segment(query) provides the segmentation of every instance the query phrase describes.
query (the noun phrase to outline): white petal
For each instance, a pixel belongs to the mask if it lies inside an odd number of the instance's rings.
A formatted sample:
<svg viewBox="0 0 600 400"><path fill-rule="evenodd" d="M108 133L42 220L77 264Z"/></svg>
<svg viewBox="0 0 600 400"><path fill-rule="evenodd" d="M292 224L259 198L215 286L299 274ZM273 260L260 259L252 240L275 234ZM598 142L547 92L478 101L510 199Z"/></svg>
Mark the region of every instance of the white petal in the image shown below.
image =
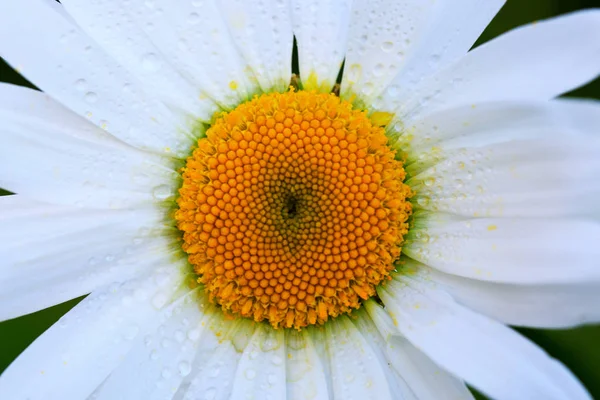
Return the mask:
<svg viewBox="0 0 600 400"><path fill-rule="evenodd" d="M557 138L580 139L584 136L593 136L600 127L600 102L567 98L550 101L504 101L483 103L477 106L469 105L435 112L408 124L398 121L396 125L390 129L390 133L399 133L398 143L408 155L408 163L412 175L435 163L434 151L438 153L437 158L447 158L450 152L465 148L477 148L517 140Z"/></svg>
<svg viewBox="0 0 600 400"><path fill-rule="evenodd" d="M342 89L345 96L351 96L353 92L359 95L362 100L368 103L391 84L387 91L393 98L402 93L409 93L420 81L456 59L466 54L486 26L503 4L505 0L441 0L433 2L425 2L421 0L398 1L390 0L358 0L353 3L352 20Z"/></svg>
<svg viewBox="0 0 600 400"><path fill-rule="evenodd" d="M147 232L160 233L161 216L152 210L124 211L88 211L38 203L16 195L0 197L0 240L3 245L0 249L0 320L9 319L45 308L91 292L95 289L114 282L121 282L143 273L150 273L153 260L170 258L167 241L157 237L149 238Z"/></svg>
<svg viewBox="0 0 600 400"><path fill-rule="evenodd" d="M440 109L489 101L512 100L547 100L582 85L596 77L600 72L600 41L589 39L600 37L600 11L583 11L526 26L507 33L473 50L456 62L425 80L413 91L394 96L388 92L384 93L380 108L387 110L397 110L398 117L404 121L409 120L419 114L428 114Z"/></svg>
<svg viewBox="0 0 600 400"><path fill-rule="evenodd" d="M568 328L583 324L600 322L600 297L599 282L583 282L576 284L518 284L489 282L447 274L412 260L406 259L401 271L408 271L412 274L418 274L422 279L437 282L460 303L479 313L489 316L499 321L510 325L543 328Z"/></svg>
<svg viewBox="0 0 600 400"><path fill-rule="evenodd" d="M356 323L362 328L360 333L372 332L374 328L373 322L379 332L379 337L383 336L383 349L389 363L397 373L403 379L413 392L416 399L423 400L429 399L434 400L443 398L458 399L473 399L471 393L463 382L439 367L429 358L411 344L406 338L399 336L391 318L376 302L371 300L366 303L365 307L369 314L364 318L358 319ZM369 342L373 344L377 339L375 333L371 333ZM365 326L364 320L372 320L371 327Z"/></svg>
<svg viewBox="0 0 600 400"><path fill-rule="evenodd" d="M97 125L105 128L115 136L135 146L163 153L167 151L180 155L188 155L191 141L182 125L182 121L161 103L148 95L138 81L107 55L64 13L60 4L44 0L23 0L13 4L5 2L0 3L0 45L2 57L23 75L48 94L79 114L85 116Z"/></svg>
<svg viewBox="0 0 600 400"><path fill-rule="evenodd" d="M286 354L284 331L280 329L276 330L266 324L260 324L254 333L239 362L233 384L232 399L260 399L264 398L281 399L286 399L286 368L285 364Z"/></svg>
<svg viewBox="0 0 600 400"><path fill-rule="evenodd" d="M309 332L310 338L315 349L316 353L319 358L326 384L327 392L327 396L320 394L325 398L334 399L332 379L333 376L332 371L332 364L333 360L329 357L328 344L328 334L325 329L310 329Z"/></svg>
<svg viewBox="0 0 600 400"><path fill-rule="evenodd" d="M584 220L528 219L508 219L490 218L466 220L443 219L441 215L434 214L429 217L422 216L411 231L402 252L414 259L436 268L444 272L475 279L508 283L531 284L600 282L600 269L597 265L597 260L600 255L600 247L596 245L600 239L600 224Z"/></svg>
<svg viewBox="0 0 600 400"><path fill-rule="evenodd" d="M333 398L346 400L389 399L393 398L384 368L388 369L388 365L382 365L381 361L366 340L346 316L341 316L325 324L327 355L330 361Z"/></svg>
<svg viewBox="0 0 600 400"><path fill-rule="evenodd" d="M505 135L511 128L498 132L493 131L483 141L503 140L507 137L507 141L480 147L447 148L434 146L426 152L422 152L423 157L406 168L414 175L406 182L417 193L413 200L418 208L466 216L507 217L554 217L573 216L597 218L600 214L600 205L597 200L600 195L600 139L592 134L594 125L588 127L589 136L576 136L577 128L564 129L558 126L551 128L552 120L546 124L529 126L525 123L520 128L514 127L512 133ZM512 134L521 134L524 140L509 140ZM528 135L542 136L534 139L527 139ZM466 144L471 140L456 138ZM597 112L600 108L593 107Z"/></svg>
<svg viewBox="0 0 600 400"><path fill-rule="evenodd" d="M161 320L157 321L157 329L136 337L134 346L120 365L111 374L103 384L101 389L95 394L95 400L124 400L137 399L154 400L171 398L185 377L191 373L191 364L196 354L199 344L198 340L191 340L187 335L190 329L203 329L202 323L205 316L199 309L198 291L192 291L178 302L177 306L161 315Z"/></svg>
<svg viewBox="0 0 600 400"><path fill-rule="evenodd" d="M165 102L205 121L210 121L213 114L218 108L215 102L231 108L247 98L248 74L244 73L245 64L237 50L214 1L206 1L201 4L192 2L179 2L165 7L148 3L142 0L134 0L126 4L111 1L87 3L73 0L61 2L83 29L89 33L104 49L136 76L143 84L146 90L156 95Z"/></svg>
<svg viewBox="0 0 600 400"><path fill-rule="evenodd" d="M315 344L308 328L299 332L294 330L286 330L286 369L287 391L287 399L294 400L317 400L329 397L327 382L326 377L326 373L321 362Z"/></svg>
<svg viewBox="0 0 600 400"><path fill-rule="evenodd" d="M93 392L122 360L130 350L137 335L144 332L159 321L161 312L169 312L160 309L168 302L182 282L184 276L175 265L168 265L160 273L95 292L81 302L41 336L20 355L3 374L0 378L0 392L4 398L17 399L43 400L52 399L84 399Z"/></svg>
<svg viewBox="0 0 600 400"><path fill-rule="evenodd" d="M242 319L232 320L225 319L221 309L219 309L209 304L205 308L205 313L211 317L210 321L203 323L204 330L201 336L193 331L187 334L199 342L199 350L192 366L192 371L181 386L175 398L186 400L203 400L207 398L217 400L230 400L232 388L238 366L244 350L247 346L256 329L256 324L249 320Z"/></svg>
<svg viewBox="0 0 600 400"><path fill-rule="evenodd" d="M335 83L344 59L350 22L350 12L352 4L352 0L292 0L292 15L294 34L297 40L300 75L305 90L313 90L319 88L326 92L330 91Z"/></svg>
<svg viewBox="0 0 600 400"><path fill-rule="evenodd" d="M456 304L450 296L433 285L421 282L414 279L404 278L402 282L392 281L378 292L395 324L399 332L439 365L462 378L479 390L491 397L503 399L516 397L535 399L590 399L583 387L567 369L536 346L506 326L470 311Z"/></svg>
<svg viewBox="0 0 600 400"><path fill-rule="evenodd" d="M288 0L266 0L259 2L250 2L243 0L223 0L217 1L236 44L246 61L263 91L286 91L290 83L293 39L291 16L291 8Z"/></svg>
<svg viewBox="0 0 600 400"><path fill-rule="evenodd" d="M85 207L108 208L121 208L144 202L154 202L172 194L177 183L175 170L166 159L136 149L120 142L62 106L41 92L6 84L0 84L0 131L3 143L0 149L0 187L44 201ZM153 188L157 188L158 199L153 198Z"/></svg>

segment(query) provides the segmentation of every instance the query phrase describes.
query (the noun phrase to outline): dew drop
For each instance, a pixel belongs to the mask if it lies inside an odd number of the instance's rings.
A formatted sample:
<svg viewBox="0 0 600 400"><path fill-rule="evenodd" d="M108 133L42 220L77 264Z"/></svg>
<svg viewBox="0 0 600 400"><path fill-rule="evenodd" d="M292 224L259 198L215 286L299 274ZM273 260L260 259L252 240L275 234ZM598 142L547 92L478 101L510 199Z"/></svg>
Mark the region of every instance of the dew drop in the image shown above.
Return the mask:
<svg viewBox="0 0 600 400"><path fill-rule="evenodd" d="M87 92L84 97L86 102L90 104L97 102L98 98L97 94L93 92Z"/></svg>
<svg viewBox="0 0 600 400"><path fill-rule="evenodd" d="M200 18L199 14L194 12L189 15L187 20L189 24L197 24L200 22Z"/></svg>
<svg viewBox="0 0 600 400"><path fill-rule="evenodd" d="M204 399L207 400L214 400L216 396L216 389L213 387L211 387L206 390L204 394Z"/></svg>
<svg viewBox="0 0 600 400"><path fill-rule="evenodd" d="M170 370L168 368L164 368L161 375L164 379L168 379L170 378L172 374Z"/></svg>
<svg viewBox="0 0 600 400"><path fill-rule="evenodd" d="M282 358L276 355L274 356L273 356L271 360L274 365L281 365L283 361Z"/></svg>
<svg viewBox="0 0 600 400"><path fill-rule="evenodd" d="M158 309L162 308L166 303L167 302L167 298L166 294L162 293L158 293L153 297L152 302L153 306Z"/></svg>
<svg viewBox="0 0 600 400"><path fill-rule="evenodd" d="M212 378L216 378L219 374L220 372L220 368L218 367L214 367L210 372L209 376Z"/></svg>
<svg viewBox="0 0 600 400"><path fill-rule="evenodd" d="M125 339L128 340L133 340L137 335L139 331L139 327L134 325L132 325L125 330L124 335Z"/></svg>
<svg viewBox="0 0 600 400"><path fill-rule="evenodd" d="M185 340L185 336L183 332L179 330L177 330L174 335L175 338L177 342L181 343Z"/></svg>
<svg viewBox="0 0 600 400"><path fill-rule="evenodd" d="M385 41L387 42L382 43L381 47L383 51L384 51L388 52L392 50L394 43L390 41Z"/></svg>
<svg viewBox="0 0 600 400"><path fill-rule="evenodd" d="M200 331L197 329L192 329L188 331L187 335L188 339L189 339L193 341L197 341L199 339L200 335Z"/></svg>
<svg viewBox="0 0 600 400"><path fill-rule="evenodd" d="M385 68L385 67L383 64L379 63L374 67L373 72L373 74L378 77L380 77L383 75Z"/></svg>
<svg viewBox="0 0 600 400"><path fill-rule="evenodd" d="M387 93L393 98L395 98L399 95L400 91L397 85L390 85L387 89Z"/></svg>
<svg viewBox="0 0 600 400"><path fill-rule="evenodd" d="M178 368L179 374L183 377L188 376L191 371L191 367L188 361L183 361L179 363Z"/></svg>
<svg viewBox="0 0 600 400"><path fill-rule="evenodd" d="M249 380L253 380L256 376L256 373L254 369L247 369L245 373L245 377Z"/></svg>
<svg viewBox="0 0 600 400"><path fill-rule="evenodd" d="M87 81L84 79L80 79L75 82L75 88L80 91L85 91L87 87Z"/></svg>
<svg viewBox="0 0 600 400"><path fill-rule="evenodd" d="M160 68L160 63L159 59L156 54L152 53L146 53L142 58L142 66L146 71L151 72L155 72L159 70Z"/></svg>
<svg viewBox="0 0 600 400"><path fill-rule="evenodd" d="M172 195L172 191L169 185L161 185L154 188L152 194L153 192L153 196L156 200L161 201L168 199Z"/></svg>
<svg viewBox="0 0 600 400"><path fill-rule="evenodd" d="M428 205L429 203L429 199L425 197L421 197L417 199L417 201L418 205L423 206L423 207Z"/></svg>

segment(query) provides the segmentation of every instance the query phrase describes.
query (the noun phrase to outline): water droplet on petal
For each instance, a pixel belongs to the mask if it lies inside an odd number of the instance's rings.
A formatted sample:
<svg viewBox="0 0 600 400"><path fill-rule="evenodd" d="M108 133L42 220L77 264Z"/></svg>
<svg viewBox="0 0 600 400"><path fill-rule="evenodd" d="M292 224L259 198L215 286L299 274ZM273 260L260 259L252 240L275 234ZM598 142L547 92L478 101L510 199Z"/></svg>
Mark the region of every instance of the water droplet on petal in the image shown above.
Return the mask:
<svg viewBox="0 0 600 400"><path fill-rule="evenodd" d="M180 361L178 368L179 374L183 377L187 376L191 372L191 368L190 364L186 361L182 361L181 363Z"/></svg>
<svg viewBox="0 0 600 400"><path fill-rule="evenodd" d="M247 369L245 373L245 377L249 380L253 380L256 376L256 373L254 369Z"/></svg>
<svg viewBox="0 0 600 400"><path fill-rule="evenodd" d="M77 90L81 91L85 91L87 87L87 83L85 79L80 79L75 82L75 86Z"/></svg>
<svg viewBox="0 0 600 400"><path fill-rule="evenodd" d="M384 51L388 52L392 50L393 46L393 42L389 41L385 41L387 42L382 43L381 47L383 51Z"/></svg>
<svg viewBox="0 0 600 400"><path fill-rule="evenodd" d="M187 334L188 339L193 340L191 341L196 341L199 339L200 335L200 331L197 329L191 329Z"/></svg>
<svg viewBox="0 0 600 400"><path fill-rule="evenodd" d="M166 185L161 185L154 188L152 194L153 192L153 197L157 200L162 201L168 199L171 195L172 197L173 193L170 186Z"/></svg>
<svg viewBox="0 0 600 400"><path fill-rule="evenodd" d="M142 58L142 66L146 71L151 72L155 72L159 70L160 68L160 61L157 55L153 53L146 53Z"/></svg>
<svg viewBox="0 0 600 400"><path fill-rule="evenodd" d="M195 13L191 13L188 17L188 20L187 20L189 24L196 24L200 22L200 18L199 14L194 12Z"/></svg>
<svg viewBox="0 0 600 400"><path fill-rule="evenodd" d="M163 307L166 304L167 300L167 295L163 293L157 293L152 300L152 303L155 308L159 309Z"/></svg>
<svg viewBox="0 0 600 400"><path fill-rule="evenodd" d="M216 389L213 387L211 387L206 390L204 394L204 400L214 400L216 396Z"/></svg>
<svg viewBox="0 0 600 400"><path fill-rule="evenodd" d="M91 104L95 103L98 99L98 97L96 93L92 92L89 92L85 94L85 101L90 104Z"/></svg>
<svg viewBox="0 0 600 400"><path fill-rule="evenodd" d="M271 360L274 365L281 365L283 361L282 358L276 355L274 356L273 356Z"/></svg>

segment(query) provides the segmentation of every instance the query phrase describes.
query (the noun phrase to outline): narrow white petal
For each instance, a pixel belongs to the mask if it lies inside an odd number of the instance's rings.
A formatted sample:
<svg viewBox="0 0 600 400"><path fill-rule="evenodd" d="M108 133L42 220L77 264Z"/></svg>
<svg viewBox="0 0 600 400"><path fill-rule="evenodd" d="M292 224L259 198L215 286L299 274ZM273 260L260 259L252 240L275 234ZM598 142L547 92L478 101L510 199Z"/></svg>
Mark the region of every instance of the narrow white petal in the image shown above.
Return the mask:
<svg viewBox="0 0 600 400"><path fill-rule="evenodd" d="M597 200L600 195L600 141L595 133L600 129L600 106L595 103L561 102L503 105L488 104L480 111L454 108L455 114L441 113L407 130L402 140L407 143L412 136L414 143L406 169L413 177L406 182L417 192L413 200L419 208L465 216L512 217L554 217L571 216L600 217L600 205Z"/></svg>
<svg viewBox="0 0 600 400"><path fill-rule="evenodd" d="M344 96L351 96L354 92L364 101L368 103L385 89L393 99L403 93L410 93L420 81L456 59L466 54L486 26L503 4L505 0L441 0L433 2L425 2L421 0L398 1L390 0L356 0L353 4L353 10L342 90Z"/></svg>
<svg viewBox="0 0 600 400"><path fill-rule="evenodd" d="M355 322L360 328L362 334L369 333L369 343L380 341L384 343L379 344L383 349L388 363L408 386L417 400L435 400L443 398L456 399L469 399L473 398L465 383L439 367L429 358L411 344L406 338L399 336L391 318L376 302L371 300L366 303L365 308L369 312Z"/></svg>
<svg viewBox="0 0 600 400"><path fill-rule="evenodd" d="M156 201L153 191L157 188L158 201L173 193L176 181L174 169L168 160L136 149L120 142L62 106L43 93L29 89L0 83L0 114L2 142L0 149L0 187L44 201L81 207L108 208L123 208L143 202L150 203Z"/></svg>
<svg viewBox="0 0 600 400"><path fill-rule="evenodd" d="M327 356L330 360L332 390L334 399L357 400L378 399L376 400L393 399L386 373L387 365L382 365L381 360L358 330L346 316L341 316L325 324Z"/></svg>
<svg viewBox="0 0 600 400"><path fill-rule="evenodd" d="M479 313L489 316L499 321L510 325L543 328L568 328L588 323L600 323L600 297L599 282L583 282L575 284L562 283L546 284L519 284L490 282L448 274L409 259L403 267L402 271L410 270L426 279L438 283L460 303Z"/></svg>
<svg viewBox="0 0 600 400"><path fill-rule="evenodd" d="M369 345L373 353L377 358L379 363L382 367L383 372L385 373L392 399L411 400L416 400L420 399L408 384L405 378L393 367L392 362L388 357L386 350L387 344L386 339L381 335L376 326L368 314L363 308L353 313L354 317L352 321L362 336Z"/></svg>
<svg viewBox="0 0 600 400"><path fill-rule="evenodd" d="M333 381L332 364L334 361L329 355L328 345L329 341L328 334L325 329L311 329L309 334L322 367L324 377L326 382L327 390L327 398L332 399L334 398L333 387Z"/></svg>
<svg viewBox="0 0 600 400"><path fill-rule="evenodd" d="M168 265L161 271L147 277L117 285L93 293L81 302L41 336L20 355L0 377L0 392L5 398L16 399L44 400L51 399L84 399L93 392L122 360L132 348L134 338L159 322L161 312L168 312L168 307L164 308L181 284L183 277L179 269L172 265Z"/></svg>
<svg viewBox="0 0 600 400"><path fill-rule="evenodd" d="M286 351L284 331L280 329L276 330L266 324L260 324L254 333L239 362L233 384L231 399L260 399L264 398L281 399L286 399Z"/></svg>
<svg viewBox="0 0 600 400"><path fill-rule="evenodd" d="M317 400L329 397L327 382L326 377L326 373L321 362L313 338L308 328L299 332L294 330L286 330L286 367L287 399L292 400Z"/></svg>
<svg viewBox="0 0 600 400"><path fill-rule="evenodd" d="M162 218L151 209L134 211L89 211L39 203L15 195L0 197L0 240L3 245L0 250L0 320L9 319L45 308L88 293L107 284L124 281L140 274L152 272L153 261L170 257L167 242L159 237L148 237L152 231L158 236Z"/></svg>
<svg viewBox="0 0 600 400"><path fill-rule="evenodd" d="M345 57L348 33L350 24L350 12L352 4L352 0L291 0L294 35L297 40L300 75L305 90L311 90L319 88L327 92L331 90L335 82Z"/></svg>
<svg viewBox="0 0 600 400"><path fill-rule="evenodd" d="M247 90L251 90L248 74L244 72L245 64L237 50L220 14L215 0L202 2L177 2L169 6L151 5L142 0L134 0L124 4L115 1L86 3L73 0L61 2L83 28L110 54L136 76L143 84L146 90L156 95L165 102L205 121L210 121L219 104L229 107L236 105L247 98Z"/></svg>
<svg viewBox="0 0 600 400"><path fill-rule="evenodd" d="M238 48L242 54L263 91L286 91L290 83L293 40L291 13L291 7L288 0L266 0L259 2L250 2L243 0L222 0L218 2L222 14L227 22L231 33Z"/></svg>
<svg viewBox="0 0 600 400"><path fill-rule="evenodd" d="M600 239L600 224L584 220L532 219L510 219L490 218L458 220L452 218L444 219L442 215L433 214L429 217L421 216L409 235L403 251L409 257L448 273L475 279L498 282L525 284L532 284L600 282L600 270L597 266L597 260L600 255L600 247L596 245Z"/></svg>
<svg viewBox="0 0 600 400"><path fill-rule="evenodd" d="M149 96L139 81L115 62L64 13L60 4L44 0L24 0L13 3L1 2L0 7L0 53L14 68L40 88L69 108L110 132L115 136L137 147L163 153L167 152L183 155L188 153L191 140L187 138L181 119L157 100Z"/></svg>
<svg viewBox="0 0 600 400"><path fill-rule="evenodd" d="M600 41L590 39L600 37L600 10L579 12L526 26L507 33L477 48L439 72L422 82L414 91L397 93L384 93L380 107L386 110L396 110L399 118L406 121L420 114L428 114L440 109L489 101L512 100L547 100L580 86L595 78L600 72Z"/></svg>
<svg viewBox="0 0 600 400"><path fill-rule="evenodd" d="M253 336L257 326L252 321L238 319L233 321L225 318L221 310L207 303L204 312L211 317L209 321L202 321L203 334L192 331L187 334L199 342L199 350L194 361L190 375L186 378L176 394L175 399L192 400L204 400L208 398L215 400L230 400L237 369L244 350Z"/></svg>
<svg viewBox="0 0 600 400"><path fill-rule="evenodd" d="M479 390L493 398L514 398L516 392L520 398L543 399L590 399L583 387L563 365L551 358L542 350L506 326L468 310L455 303L451 296L432 285L413 279L405 278L401 282L393 281L378 291L385 306L399 332L439 365L462 378Z"/></svg>
<svg viewBox="0 0 600 400"><path fill-rule="evenodd" d="M160 400L173 397L184 378L190 374L191 366L199 346L199 341L188 338L188 332L192 329L203 329L202 322L206 317L199 307L198 290L191 292L178 302L179 304L161 315L161 320L157 321L157 329L149 331L142 335L138 335L132 348L123 361L111 374L103 384L101 389L95 394L95 400L129 400L133 399Z"/></svg>

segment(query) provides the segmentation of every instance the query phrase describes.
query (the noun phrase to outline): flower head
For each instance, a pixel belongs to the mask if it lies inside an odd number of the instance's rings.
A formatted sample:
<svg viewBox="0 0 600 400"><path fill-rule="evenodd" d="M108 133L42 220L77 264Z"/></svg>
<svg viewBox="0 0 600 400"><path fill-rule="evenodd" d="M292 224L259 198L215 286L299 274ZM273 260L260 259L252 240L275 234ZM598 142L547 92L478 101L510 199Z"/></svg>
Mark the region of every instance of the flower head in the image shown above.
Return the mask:
<svg viewBox="0 0 600 400"><path fill-rule="evenodd" d="M590 10L520 28L469 52L479 34L503 4L501 0L419 1L270 0L260 1L72 1L24 0L0 4L0 54L44 92L0 85L0 185L18 194L0 198L0 304L0 319L14 318L84 294L90 294L27 349L0 378L0 397L11 399L69 399L228 398L319 399L472 398L465 381L494 398L586 399L590 396L570 372L506 325L564 327L598 321L598 196L600 192L600 143L592 133L600 126L600 104L553 98L599 75L600 43L587 38L600 35L600 13ZM291 74L294 37L297 42L300 77Z"/></svg>

